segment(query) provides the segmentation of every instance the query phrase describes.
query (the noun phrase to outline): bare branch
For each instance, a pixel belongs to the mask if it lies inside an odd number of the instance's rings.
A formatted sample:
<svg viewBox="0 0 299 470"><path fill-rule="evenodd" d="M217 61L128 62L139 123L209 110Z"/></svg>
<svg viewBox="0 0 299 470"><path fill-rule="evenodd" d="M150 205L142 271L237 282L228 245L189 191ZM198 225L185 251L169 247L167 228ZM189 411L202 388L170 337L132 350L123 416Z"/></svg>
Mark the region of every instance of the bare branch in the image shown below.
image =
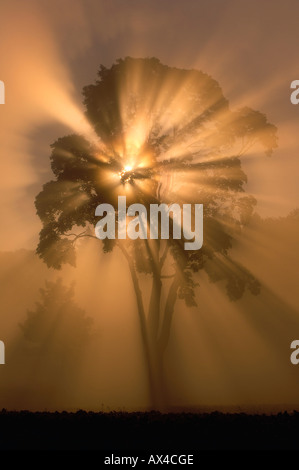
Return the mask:
<svg viewBox="0 0 299 470"><path fill-rule="evenodd" d="M88 231L84 231L82 232L78 234L76 234L72 233L63 235L67 237L73 236L74 237L72 241L71 239L71 243L75 244L78 239L86 237L92 238L98 240L100 240L94 235L93 235L86 233Z"/></svg>

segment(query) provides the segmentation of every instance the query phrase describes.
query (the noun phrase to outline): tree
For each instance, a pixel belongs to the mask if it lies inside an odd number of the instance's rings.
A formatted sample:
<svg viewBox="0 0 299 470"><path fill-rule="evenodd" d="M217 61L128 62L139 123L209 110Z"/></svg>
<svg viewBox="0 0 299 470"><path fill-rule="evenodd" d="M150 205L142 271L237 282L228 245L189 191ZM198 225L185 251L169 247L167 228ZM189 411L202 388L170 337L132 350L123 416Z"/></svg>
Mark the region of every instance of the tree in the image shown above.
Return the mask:
<svg viewBox="0 0 299 470"><path fill-rule="evenodd" d="M20 326L27 344L31 344L31 349L44 361L50 360L54 365L61 364L70 365L71 363L76 365L83 351L91 337L92 319L86 316L85 312L74 302L74 286L68 287L63 285L60 278L54 282L47 281L45 287L40 290L41 301L36 303L36 307L34 311L27 311L27 318Z"/></svg>
<svg viewBox="0 0 299 470"><path fill-rule="evenodd" d="M64 407L66 402L70 408L76 397L74 388L86 349L94 336L92 319L86 316L85 311L78 306L74 299L74 284L67 288L59 278L54 282L46 282L45 287L40 290L40 299L33 310L27 311L27 316L24 322L20 325L23 335L22 340L17 344L14 352L15 358L14 362L19 368L18 373L13 375L18 377L18 386L21 391L21 400L27 407L29 402L29 406L40 407L45 406L45 397L50 397L51 406Z"/></svg>
<svg viewBox="0 0 299 470"><path fill-rule="evenodd" d="M225 280L228 296L233 300L241 297L247 288L254 294L259 293L259 284L248 271L228 257L234 232L240 230L248 222L256 202L253 197L245 194L244 186L247 179L241 167L241 158L249 149L256 154L262 148L269 156L277 145L276 127L268 122L265 115L248 107L232 111L218 83L205 73L194 70L182 70L164 65L157 59L136 59L128 58L118 60L110 69L100 66L97 81L83 90L86 115L99 139L95 142L79 135L61 137L52 145L51 164L55 179L45 184L36 201L37 212L43 223L37 253L48 265L59 269L63 263L75 264L75 242L83 237L94 237L94 227L98 219L94 216L97 205L103 202L116 206L118 195L126 195L128 205L135 201L147 207L153 203L202 203L204 208L204 245L199 251L185 251L183 233L181 240L103 240L103 251L107 253L116 248L120 249L128 263L135 292L153 406L159 408L163 405L165 388L163 382L163 358L168 342L175 305L178 297L189 307L196 306L195 290L200 278L199 273L205 269L212 281ZM142 297L141 273L151 276L152 284L150 300L147 313ZM162 289L167 289L165 306L161 302Z"/></svg>

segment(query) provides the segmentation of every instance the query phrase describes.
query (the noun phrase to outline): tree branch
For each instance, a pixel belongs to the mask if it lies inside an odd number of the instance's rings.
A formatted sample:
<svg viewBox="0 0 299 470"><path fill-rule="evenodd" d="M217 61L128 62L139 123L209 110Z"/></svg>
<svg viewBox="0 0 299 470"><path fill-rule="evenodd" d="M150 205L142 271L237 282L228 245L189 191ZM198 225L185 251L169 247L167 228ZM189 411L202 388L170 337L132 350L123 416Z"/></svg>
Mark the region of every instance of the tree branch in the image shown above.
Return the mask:
<svg viewBox="0 0 299 470"><path fill-rule="evenodd" d="M68 237L72 236L74 237L73 240L70 241L74 244L78 239L86 237L93 238L97 240L99 240L99 238L98 238L94 235L89 234L85 231L78 234L71 233L69 234L64 234L64 236Z"/></svg>

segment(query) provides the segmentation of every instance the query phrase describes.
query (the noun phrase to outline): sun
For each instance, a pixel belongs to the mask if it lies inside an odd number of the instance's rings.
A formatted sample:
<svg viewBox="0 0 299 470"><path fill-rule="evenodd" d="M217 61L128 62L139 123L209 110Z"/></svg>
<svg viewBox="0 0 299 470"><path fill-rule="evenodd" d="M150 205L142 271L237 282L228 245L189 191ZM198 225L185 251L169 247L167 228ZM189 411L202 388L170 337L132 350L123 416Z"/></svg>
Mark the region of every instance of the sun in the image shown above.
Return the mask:
<svg viewBox="0 0 299 470"><path fill-rule="evenodd" d="M125 165L122 170L118 173L120 179L122 183L123 184L127 183L132 182L133 176L132 172L133 170L133 166L129 165Z"/></svg>

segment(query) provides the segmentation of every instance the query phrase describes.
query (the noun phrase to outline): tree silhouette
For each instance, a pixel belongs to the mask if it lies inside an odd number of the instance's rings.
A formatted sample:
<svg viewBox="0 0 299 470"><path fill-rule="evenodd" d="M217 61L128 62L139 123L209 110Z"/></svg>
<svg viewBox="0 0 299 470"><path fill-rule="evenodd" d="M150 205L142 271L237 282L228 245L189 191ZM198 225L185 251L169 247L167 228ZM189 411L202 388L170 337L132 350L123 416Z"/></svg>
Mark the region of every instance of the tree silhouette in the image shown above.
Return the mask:
<svg viewBox="0 0 299 470"><path fill-rule="evenodd" d="M48 265L59 269L63 263L75 264L75 242L82 237L94 237L94 227L98 220L94 212L99 203L109 203L116 207L118 195L127 195L127 205L137 201L148 209L152 203L204 204L204 241L202 249L195 251L184 251L185 238L164 240L102 240L103 252L109 252L117 246L127 260L135 292L153 407L160 408L164 399L163 358L168 342L175 305L178 297L189 307L196 306L196 287L200 279L199 272L205 270L213 282L224 280L230 300L239 299L247 288L254 294L259 293L259 284L246 269L229 258L234 232L240 230L248 222L256 202L253 197L245 194L246 176L241 167L241 158L246 152L258 153L262 149L268 156L277 145L276 128L268 122L265 115L248 107L232 111L218 83L207 74L194 70L182 70L161 64L157 58L119 60L109 69L101 65L96 83L83 88L86 115L98 137L97 143L79 135L61 137L52 145L51 164L55 179L45 184L36 201L37 212L43 223L37 253ZM151 293L147 314L142 294L141 273L152 277ZM163 289L167 290L164 306L160 300Z"/></svg>
<svg viewBox="0 0 299 470"><path fill-rule="evenodd" d="M40 299L33 310L27 311L27 317L20 325L23 335L22 340L16 345L14 361L20 368L18 375L20 375L19 382L22 386L24 403L32 403L34 407L39 406L44 406L45 397L50 397L51 406L65 407L65 399L70 407L75 396L74 391L74 385L83 360L86 348L94 335L92 319L86 316L85 311L78 306L74 299L74 286L66 287L59 278L54 282L46 282L45 287L40 290Z"/></svg>
<svg viewBox="0 0 299 470"><path fill-rule="evenodd" d="M31 346L31 350L35 351L42 360L48 359L55 364L76 364L84 348L88 343L91 337L92 321L74 301L74 286L68 287L63 285L60 278L55 282L46 282L45 288L40 289L41 302L36 302L36 307L34 311L27 311L27 317L24 323L20 324L24 337Z"/></svg>

